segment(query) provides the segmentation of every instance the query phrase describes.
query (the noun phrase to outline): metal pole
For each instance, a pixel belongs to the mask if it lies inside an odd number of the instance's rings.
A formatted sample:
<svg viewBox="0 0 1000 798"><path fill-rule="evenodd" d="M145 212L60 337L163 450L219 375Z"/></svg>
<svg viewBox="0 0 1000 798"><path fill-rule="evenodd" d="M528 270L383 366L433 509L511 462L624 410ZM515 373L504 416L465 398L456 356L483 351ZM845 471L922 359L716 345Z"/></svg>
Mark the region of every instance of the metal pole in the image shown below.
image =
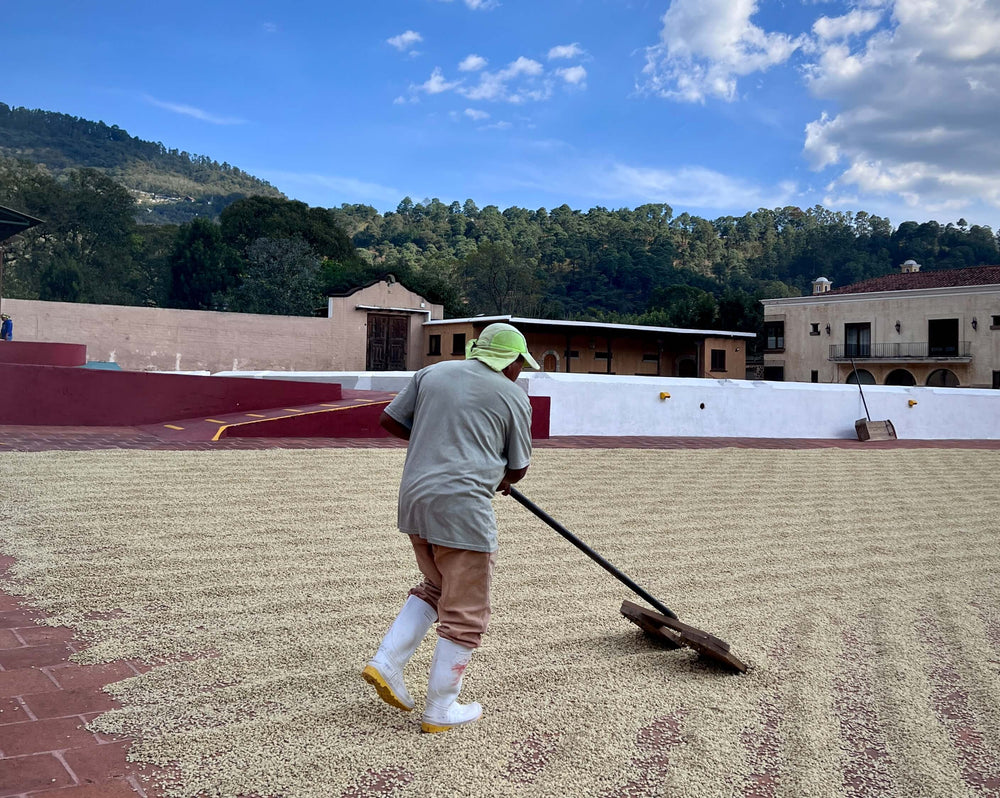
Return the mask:
<svg viewBox="0 0 1000 798"><path fill-rule="evenodd" d="M2 311L3 285L4 252L4 249L2 245L0 245L0 311Z"/></svg>
<svg viewBox="0 0 1000 798"><path fill-rule="evenodd" d="M867 420L871 422L871 419L861 386L861 384L853 357L850 357L854 374L866 413Z"/></svg>

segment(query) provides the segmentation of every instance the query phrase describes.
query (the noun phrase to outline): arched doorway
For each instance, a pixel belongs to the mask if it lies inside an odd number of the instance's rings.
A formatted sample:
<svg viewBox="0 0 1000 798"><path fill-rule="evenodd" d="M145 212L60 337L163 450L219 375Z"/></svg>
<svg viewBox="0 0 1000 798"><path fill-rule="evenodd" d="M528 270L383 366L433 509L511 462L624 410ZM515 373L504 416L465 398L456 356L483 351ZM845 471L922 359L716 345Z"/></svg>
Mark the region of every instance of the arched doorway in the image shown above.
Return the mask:
<svg viewBox="0 0 1000 798"><path fill-rule="evenodd" d="M858 369L849 374L845 382L848 384L865 384L872 385L876 384L874 376L868 371L864 369Z"/></svg>
<svg viewBox="0 0 1000 798"><path fill-rule="evenodd" d="M912 374L906 369L895 369L886 376L885 385L908 386L916 386L916 380Z"/></svg>
<svg viewBox="0 0 1000 798"><path fill-rule="evenodd" d="M697 377L697 367L694 359L690 358L684 358L679 361L677 367L677 376L682 377L693 378Z"/></svg>
<svg viewBox="0 0 1000 798"><path fill-rule="evenodd" d="M960 383L956 375L951 371L947 369L938 369L930 373L927 379L926 385L932 387L959 387Z"/></svg>
<svg viewBox="0 0 1000 798"><path fill-rule="evenodd" d="M547 372L554 372L558 371L558 357L556 353L548 350L543 356L542 363L542 371Z"/></svg>

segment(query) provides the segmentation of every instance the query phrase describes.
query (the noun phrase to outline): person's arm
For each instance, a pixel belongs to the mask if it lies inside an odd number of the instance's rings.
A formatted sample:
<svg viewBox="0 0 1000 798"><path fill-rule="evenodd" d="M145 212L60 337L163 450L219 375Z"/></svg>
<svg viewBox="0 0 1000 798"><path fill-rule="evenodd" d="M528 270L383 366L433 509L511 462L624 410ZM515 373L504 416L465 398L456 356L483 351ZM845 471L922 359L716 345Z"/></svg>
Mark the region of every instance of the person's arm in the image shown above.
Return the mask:
<svg viewBox="0 0 1000 798"><path fill-rule="evenodd" d="M409 441L411 430L391 416L387 412L383 411L380 417L380 426L393 436Z"/></svg>
<svg viewBox="0 0 1000 798"><path fill-rule="evenodd" d="M504 495L510 495L510 490L512 485L520 481L526 474L529 466L515 470L507 469L504 476L497 489L500 492Z"/></svg>

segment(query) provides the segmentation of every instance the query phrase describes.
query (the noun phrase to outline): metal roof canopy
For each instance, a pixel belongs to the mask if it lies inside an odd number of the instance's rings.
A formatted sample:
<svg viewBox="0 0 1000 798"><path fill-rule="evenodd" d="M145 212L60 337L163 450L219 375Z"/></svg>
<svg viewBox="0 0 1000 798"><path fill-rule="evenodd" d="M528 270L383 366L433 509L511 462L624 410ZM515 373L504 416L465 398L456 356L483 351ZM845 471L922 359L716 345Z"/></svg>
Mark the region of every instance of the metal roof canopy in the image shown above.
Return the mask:
<svg viewBox="0 0 1000 798"><path fill-rule="evenodd" d="M756 333L730 331L663 327L653 326L595 322L525 318L508 315L495 315L452 319L430 320L423 323L424 327L460 323L488 324L496 322L507 322L524 329L543 327L575 328L581 330L599 331L605 334L631 332L643 332L659 334L673 334L718 337L745 338L756 338Z"/></svg>
<svg viewBox="0 0 1000 798"><path fill-rule="evenodd" d="M43 222L39 219L0 205L0 243L5 241L20 233L25 231Z"/></svg>

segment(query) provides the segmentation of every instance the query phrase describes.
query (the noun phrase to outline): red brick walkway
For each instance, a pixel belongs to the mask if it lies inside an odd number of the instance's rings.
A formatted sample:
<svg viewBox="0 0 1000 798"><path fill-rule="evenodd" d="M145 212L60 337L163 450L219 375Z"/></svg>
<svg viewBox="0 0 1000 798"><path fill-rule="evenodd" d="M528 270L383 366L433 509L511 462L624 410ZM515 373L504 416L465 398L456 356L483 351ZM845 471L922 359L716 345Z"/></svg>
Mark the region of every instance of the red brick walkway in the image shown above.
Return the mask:
<svg viewBox="0 0 1000 798"><path fill-rule="evenodd" d="M0 451L74 451L116 449L145 450L252 450L274 448L290 449L345 448L404 448L406 442L392 438L228 438L217 441L197 441L169 439L136 427L33 427L0 425ZM561 448L712 449L718 448L799 449L839 448L864 450L875 449L949 448L976 449L1000 449L1000 440L906 440L861 442L855 439L778 439L756 438L658 437L573 436L537 440L532 443L538 449Z"/></svg>
<svg viewBox="0 0 1000 798"><path fill-rule="evenodd" d="M124 760L131 741L88 732L84 724L117 704L100 688L141 672L143 666L125 661L84 667L67 661L80 646L69 629L36 625L43 613L3 591L4 576L14 560L0 555L0 798L132 798L145 795L139 769ZM26 451L122 449L163 450L218 450L280 448L401 448L406 442L393 439L225 439L215 442L166 440L141 429L110 427L0 427L0 451ZM596 437L589 436L535 441L536 448L597 448L698 449L730 447L776 449L896 449L935 448L1000 449L1000 441L894 441L868 442L812 439Z"/></svg>
<svg viewBox="0 0 1000 798"><path fill-rule="evenodd" d="M2 590L12 558L0 556L0 797L48 798L133 798L147 795L141 786L138 769L125 762L130 741L87 731L84 724L118 704L100 688L110 683L141 673L143 666L123 661L99 665L78 665L67 660L81 647L67 627L38 626L36 622L45 614Z"/></svg>

